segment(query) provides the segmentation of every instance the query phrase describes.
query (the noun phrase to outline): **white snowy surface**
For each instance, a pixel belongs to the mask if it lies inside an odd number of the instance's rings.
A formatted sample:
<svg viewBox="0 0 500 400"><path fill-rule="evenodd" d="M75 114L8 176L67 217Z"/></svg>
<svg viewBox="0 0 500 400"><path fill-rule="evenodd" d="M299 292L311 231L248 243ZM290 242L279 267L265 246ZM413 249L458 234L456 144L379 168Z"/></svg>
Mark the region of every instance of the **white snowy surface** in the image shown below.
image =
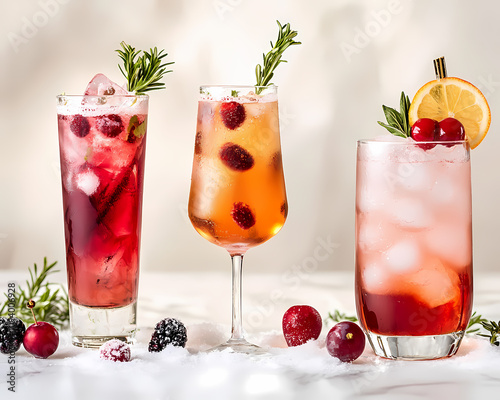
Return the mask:
<svg viewBox="0 0 500 400"><path fill-rule="evenodd" d="M249 315L265 303L255 301L254 296L274 298L274 311L268 311L265 324L248 323L250 340L269 349L269 356L251 358L247 355L223 353L204 353L206 349L225 340L229 332L228 320L229 298L221 288L228 282L220 275L207 273L196 276L187 274L146 274L142 278L139 314L140 328L135 345L131 348L132 362L118 363L99 359L98 351L71 346L69 331L61 332L61 344L55 354L46 360L33 359L22 348L16 355L16 393L7 392L6 375L10 367L5 356L0 356L0 399L168 399L362 399L461 399L496 398L500 390L500 349L489 344L486 340L471 336L466 337L457 355L449 359L414 362L384 360L375 356L368 346L362 356L352 364L343 364L329 355L324 346L324 339L331 325L325 326L319 340L294 348L287 348L281 332L281 310L298 303L314 305L325 318L329 307L351 312L353 305L352 275L348 274L321 274L302 281L298 292L284 290L271 276L250 274L244 278L245 294L243 305ZM161 353L149 354L147 347L154 323L166 316L176 317L187 323L188 339L186 348L169 347ZM476 278L476 309L489 318L498 320L499 276ZM6 272L0 272L0 284L6 285L10 277ZM268 297L271 289L283 291L281 296Z"/></svg>

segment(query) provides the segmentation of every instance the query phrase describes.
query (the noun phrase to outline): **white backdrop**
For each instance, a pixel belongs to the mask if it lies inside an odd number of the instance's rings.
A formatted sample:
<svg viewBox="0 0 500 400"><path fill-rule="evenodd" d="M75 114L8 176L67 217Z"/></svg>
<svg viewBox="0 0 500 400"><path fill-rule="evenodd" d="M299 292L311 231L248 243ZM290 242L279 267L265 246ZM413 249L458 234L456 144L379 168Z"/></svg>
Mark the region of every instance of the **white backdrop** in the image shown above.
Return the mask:
<svg viewBox="0 0 500 400"><path fill-rule="evenodd" d="M449 74L469 80L481 88L490 103L493 118L489 135L472 154L473 181L474 257L476 273L497 269L499 184L499 141L496 114L500 99L500 23L500 3L494 1L326 0L199 0L137 1L65 0L1 1L0 21L0 167L0 269L23 269L46 256L64 265L63 220L55 106L56 93L81 94L91 77L100 71L119 83L124 83L117 66L119 60L115 51L122 39L138 48L165 47L175 71L166 77L167 90L151 93L143 216L142 270L216 270L229 272L229 255L197 234L186 218L195 132L198 86L202 84L254 84L254 69L277 36L276 19L291 23L303 44L288 49L273 82L279 86L283 156L289 203L289 217L283 229L275 238L247 253L245 271L268 271L307 275L315 270L354 269L355 140L374 137L385 131L375 122L383 118L381 104L397 105L403 89L411 98L419 87L434 78L432 59L445 55Z"/></svg>

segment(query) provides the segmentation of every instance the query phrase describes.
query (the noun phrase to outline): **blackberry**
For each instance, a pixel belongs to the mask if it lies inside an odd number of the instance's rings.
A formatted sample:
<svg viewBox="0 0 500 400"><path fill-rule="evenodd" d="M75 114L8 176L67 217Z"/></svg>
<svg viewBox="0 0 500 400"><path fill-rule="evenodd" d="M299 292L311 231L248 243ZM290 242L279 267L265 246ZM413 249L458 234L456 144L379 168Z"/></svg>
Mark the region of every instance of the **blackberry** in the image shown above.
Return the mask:
<svg viewBox="0 0 500 400"><path fill-rule="evenodd" d="M0 317L0 353L7 354L14 353L19 350L20 347L23 342L24 335L26 330L24 323L19 319L15 317L8 318Z"/></svg>
<svg viewBox="0 0 500 400"><path fill-rule="evenodd" d="M155 329L150 340L148 350L150 352L161 352L168 345L185 347L187 339L186 328L182 322L174 318L166 318L156 324Z"/></svg>

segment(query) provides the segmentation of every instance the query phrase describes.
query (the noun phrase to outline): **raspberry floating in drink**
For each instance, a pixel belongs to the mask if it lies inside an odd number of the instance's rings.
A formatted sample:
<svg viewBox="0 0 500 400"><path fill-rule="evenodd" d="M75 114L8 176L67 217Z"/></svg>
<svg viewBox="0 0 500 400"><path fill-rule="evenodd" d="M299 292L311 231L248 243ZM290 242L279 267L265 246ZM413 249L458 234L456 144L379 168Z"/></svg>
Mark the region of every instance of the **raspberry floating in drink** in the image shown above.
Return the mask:
<svg viewBox="0 0 500 400"><path fill-rule="evenodd" d="M229 129L233 130L237 128L242 125L245 119L246 115L244 106L242 104L235 101L229 102L223 102L220 107L220 114L223 122L225 126Z"/></svg>
<svg viewBox="0 0 500 400"><path fill-rule="evenodd" d="M318 311L313 307L306 305L295 305L288 309L283 316L282 323L282 327L285 339L289 347L301 345L311 340L316 340L320 335L322 328L322 320Z"/></svg>
<svg viewBox="0 0 500 400"><path fill-rule="evenodd" d="M232 143L225 143L222 147L219 153L219 157L226 166L233 170L238 171L246 171L250 169L254 166L254 159L252 155L246 150L242 147L236 144Z"/></svg>
<svg viewBox="0 0 500 400"><path fill-rule="evenodd" d="M247 204L240 202L236 202L238 203L234 203L231 213L233 219L239 227L245 230L249 229L255 225L255 216L250 208Z"/></svg>

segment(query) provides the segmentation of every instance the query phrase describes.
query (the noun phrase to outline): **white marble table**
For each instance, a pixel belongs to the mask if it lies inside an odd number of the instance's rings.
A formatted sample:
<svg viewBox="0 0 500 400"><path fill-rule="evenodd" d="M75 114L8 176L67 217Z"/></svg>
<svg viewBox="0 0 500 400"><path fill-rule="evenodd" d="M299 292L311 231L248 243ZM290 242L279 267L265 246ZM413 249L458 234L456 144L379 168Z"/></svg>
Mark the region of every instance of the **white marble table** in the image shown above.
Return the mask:
<svg viewBox="0 0 500 400"><path fill-rule="evenodd" d="M281 317L287 308L295 304L313 305L324 317L335 309L354 314L353 278L351 273L341 272L304 274L296 280L285 279L283 275L254 275L247 273L244 277L244 324L250 339L256 343L268 347L271 355L260 359L252 359L246 356L220 353L197 353L228 337L230 316L230 275L226 274L145 273L141 276L138 343L132 347L132 363L115 363L99 360L96 351L72 347L68 332L62 332L60 348L48 360L35 360L22 349L16 354L16 394L8 393L6 380L9 367L7 356L0 356L0 399L14 398L19 399L222 399L427 399L464 399L497 398L500 391L500 349L492 346L485 340L471 336L466 338L456 357L437 361L397 362L377 358L368 347L360 358L352 364L342 364L328 355L323 343L330 326L324 328L319 341L295 348L287 349L281 333ZM169 348L160 354L147 353L147 344L155 323L166 316L180 318L188 327L188 348ZM489 319L500 320L500 275L475 276L475 309ZM12 280L23 282L25 274L0 271L0 292Z"/></svg>

